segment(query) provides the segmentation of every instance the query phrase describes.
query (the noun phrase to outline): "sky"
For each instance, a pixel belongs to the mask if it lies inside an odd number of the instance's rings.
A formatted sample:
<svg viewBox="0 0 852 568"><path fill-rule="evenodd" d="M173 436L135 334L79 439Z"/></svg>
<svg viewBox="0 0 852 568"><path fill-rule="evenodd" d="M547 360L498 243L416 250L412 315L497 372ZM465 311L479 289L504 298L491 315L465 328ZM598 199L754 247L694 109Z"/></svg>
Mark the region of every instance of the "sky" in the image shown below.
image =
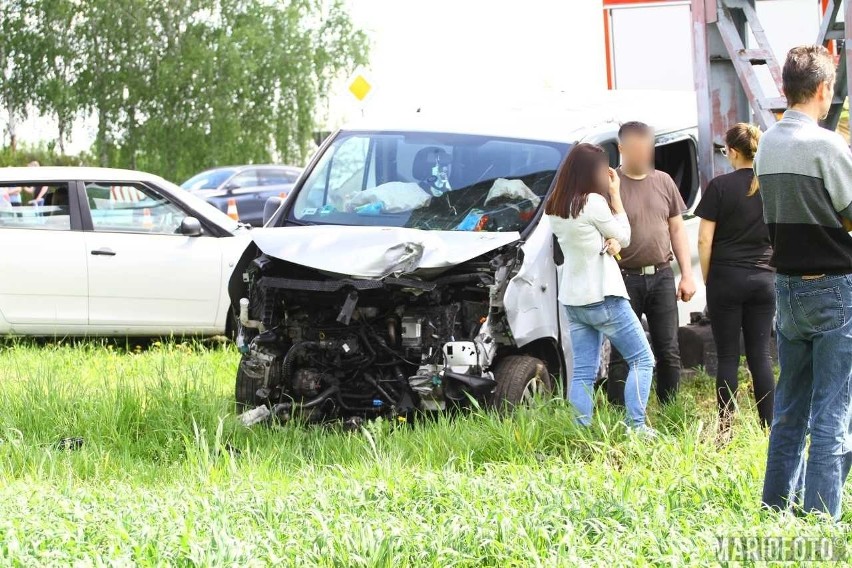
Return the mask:
<svg viewBox="0 0 852 568"><path fill-rule="evenodd" d="M514 99L535 92L568 90L574 88L606 88L605 69L602 0L432 0L428 2L391 0L348 0L355 23L367 31L372 40L371 68L367 74L375 88L364 107L365 112L406 109L448 99ZM352 115L360 105L345 91L331 100L331 120Z"/></svg>

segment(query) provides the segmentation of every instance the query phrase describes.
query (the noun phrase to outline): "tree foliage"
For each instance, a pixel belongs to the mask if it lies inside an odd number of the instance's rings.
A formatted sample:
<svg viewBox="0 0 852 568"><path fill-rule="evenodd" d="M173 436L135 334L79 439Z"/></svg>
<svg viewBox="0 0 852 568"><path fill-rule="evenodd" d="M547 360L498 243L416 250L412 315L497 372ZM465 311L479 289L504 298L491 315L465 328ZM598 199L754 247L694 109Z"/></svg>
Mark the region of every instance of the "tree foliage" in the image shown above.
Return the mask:
<svg viewBox="0 0 852 568"><path fill-rule="evenodd" d="M139 168L180 180L204 168L216 165L277 160L296 163L306 157L317 114L332 80L366 62L367 42L364 33L355 29L340 0L9 0L0 3L0 63L0 103L18 120L31 111L54 117L59 127L60 150L76 117L93 115L98 123L93 152L100 165Z"/></svg>

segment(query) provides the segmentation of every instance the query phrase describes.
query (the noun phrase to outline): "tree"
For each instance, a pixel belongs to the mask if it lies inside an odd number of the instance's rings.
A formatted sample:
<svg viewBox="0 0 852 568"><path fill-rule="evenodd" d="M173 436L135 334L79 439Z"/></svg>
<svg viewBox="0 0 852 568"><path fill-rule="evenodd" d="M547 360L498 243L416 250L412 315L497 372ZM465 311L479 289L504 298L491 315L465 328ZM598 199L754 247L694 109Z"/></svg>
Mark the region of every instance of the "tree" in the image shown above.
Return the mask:
<svg viewBox="0 0 852 568"><path fill-rule="evenodd" d="M275 156L285 161L303 161L311 140L316 114L333 79L366 62L367 44L365 34L355 29L340 0L292 0L283 3L270 0L12 0L2 5L0 59L10 62L0 75L0 95L5 106L22 115L31 107L58 120L61 145L74 118L85 112L96 116L97 130L94 150L100 164L144 169L180 180L206 167L230 163L271 161Z"/></svg>
<svg viewBox="0 0 852 568"><path fill-rule="evenodd" d="M43 113L51 115L56 119L58 128L58 142L60 153L65 154L64 144L74 119L79 115L80 107L76 89L72 86L78 74L77 66L81 63L77 55L80 47L76 31L75 21L79 16L75 2L68 0L47 0L33 3L32 12L34 33L26 64L30 67L32 78L32 104Z"/></svg>
<svg viewBox="0 0 852 568"><path fill-rule="evenodd" d="M0 3L0 66L0 104L7 112L7 123L6 128L10 141L10 146L14 152L17 142L17 134L16 130L17 118L26 118L28 97L27 84L33 80L32 70L28 66L28 60L34 51L32 30L27 26L27 12L30 7L31 2L22 2Z"/></svg>
<svg viewBox="0 0 852 568"><path fill-rule="evenodd" d="M221 164L269 161L274 155L284 161L299 162L305 159L314 126L315 112L326 93L331 79L366 62L366 39L362 33L354 29L340 2L329 3L313 0L294 0L288 3L245 0L219 0L211 10L212 18L195 18L183 14L178 21L162 20L165 29L181 29L180 35L167 33L166 37L175 38L163 45L152 78L152 87L158 96L151 98L145 110L146 120L138 132L145 155L140 157L140 167L184 179L199 169Z"/></svg>

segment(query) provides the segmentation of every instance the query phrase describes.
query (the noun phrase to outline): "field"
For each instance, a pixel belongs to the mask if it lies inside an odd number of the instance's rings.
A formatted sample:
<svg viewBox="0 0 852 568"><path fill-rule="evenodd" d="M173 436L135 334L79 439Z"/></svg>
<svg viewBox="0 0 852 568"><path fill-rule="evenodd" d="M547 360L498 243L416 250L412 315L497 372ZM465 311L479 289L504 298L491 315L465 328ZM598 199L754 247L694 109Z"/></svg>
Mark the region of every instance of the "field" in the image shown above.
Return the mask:
<svg viewBox="0 0 852 568"><path fill-rule="evenodd" d="M594 427L586 432L572 426L570 408L562 401L542 401L538 406L503 417L484 411L412 425L378 421L353 434L334 426L242 429L234 419L231 397L238 354L232 348L166 343L135 349L91 342L75 346L11 342L0 348L0 566L267 566L667 566L716 564L718 538L748 536L828 537L845 546L852 513L847 499L845 520L838 525L764 512L758 506L766 443L746 394L732 444L716 449L712 382L701 374L687 383L677 406L652 411L652 422L663 434L653 441L626 435L615 411L604 408ZM80 448L57 447L57 441L71 436L84 439Z"/></svg>

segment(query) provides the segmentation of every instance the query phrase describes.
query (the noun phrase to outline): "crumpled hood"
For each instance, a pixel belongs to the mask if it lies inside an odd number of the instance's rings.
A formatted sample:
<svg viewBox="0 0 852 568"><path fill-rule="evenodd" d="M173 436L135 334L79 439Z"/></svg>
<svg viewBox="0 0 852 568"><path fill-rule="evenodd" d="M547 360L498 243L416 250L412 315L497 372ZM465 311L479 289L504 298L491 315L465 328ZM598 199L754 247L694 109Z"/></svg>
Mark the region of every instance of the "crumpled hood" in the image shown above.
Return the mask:
<svg viewBox="0 0 852 568"><path fill-rule="evenodd" d="M392 274L413 272L418 269L449 268L520 239L519 232L489 232L435 231L389 227L314 225L310 226L257 229L251 231L254 242L265 255L323 271L359 278L381 278Z"/></svg>

